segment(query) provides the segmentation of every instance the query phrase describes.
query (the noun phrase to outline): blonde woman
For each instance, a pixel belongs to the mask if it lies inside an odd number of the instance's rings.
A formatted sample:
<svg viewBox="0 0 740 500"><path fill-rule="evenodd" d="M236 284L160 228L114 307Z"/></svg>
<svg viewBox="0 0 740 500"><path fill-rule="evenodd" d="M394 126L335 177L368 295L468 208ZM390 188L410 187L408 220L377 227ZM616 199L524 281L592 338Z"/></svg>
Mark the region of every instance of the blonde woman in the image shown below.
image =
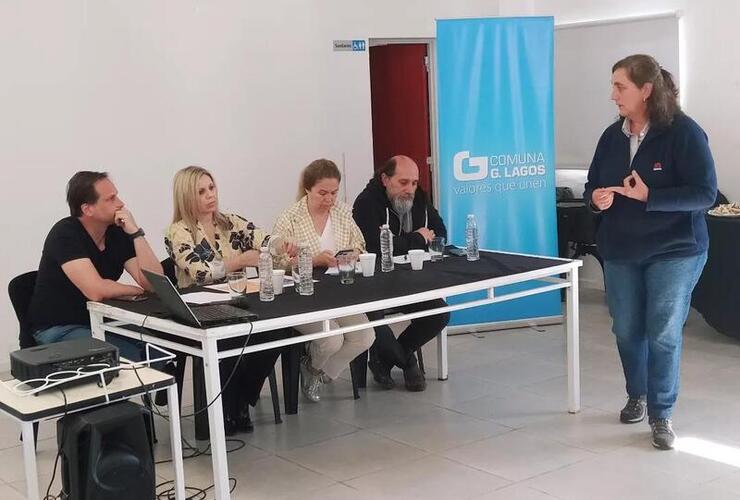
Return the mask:
<svg viewBox="0 0 740 500"><path fill-rule="evenodd" d="M177 284L180 288L211 283L225 277L226 273L257 265L260 244L266 239L266 233L241 216L219 211L217 186L211 173L202 167L190 166L177 172L174 179L174 215L165 237L165 245L168 253L175 265L177 276ZM238 431L251 432L253 428L249 413L249 405L255 406L265 380L273 368L279 353L278 349L244 355L231 382L223 393L225 431L228 436ZM263 332L251 343L264 342L287 337L286 331ZM221 362L221 378L224 383L234 368L235 358L230 358Z"/></svg>
<svg viewBox="0 0 740 500"><path fill-rule="evenodd" d="M336 265L335 253L340 250L353 250L358 254L366 248L362 234L352 218L351 210L345 205L336 202L341 178L340 172L334 163L325 159L319 159L308 165L301 174L297 202L280 215L273 230L273 235L282 236L285 240L308 245L313 255L313 264L317 267L331 267ZM313 402L319 402L323 383L337 378L353 359L372 345L375 337L373 328L366 328L341 335L337 335L312 341L309 347L309 354L301 360L301 389L305 396ZM361 314L336 319L331 322L334 328L368 323L367 315ZM323 330L321 322L297 327L298 331L304 334L314 333Z"/></svg>

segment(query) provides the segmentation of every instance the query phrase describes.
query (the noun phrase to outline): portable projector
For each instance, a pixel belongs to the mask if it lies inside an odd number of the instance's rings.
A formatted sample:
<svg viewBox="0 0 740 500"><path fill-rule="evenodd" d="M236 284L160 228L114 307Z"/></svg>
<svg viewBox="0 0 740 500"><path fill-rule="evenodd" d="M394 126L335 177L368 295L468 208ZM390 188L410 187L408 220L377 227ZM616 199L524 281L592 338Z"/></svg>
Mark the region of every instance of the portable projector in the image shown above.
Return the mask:
<svg viewBox="0 0 740 500"><path fill-rule="evenodd" d="M62 371L73 372L94 372L107 366L112 367L119 367L119 352L117 347L103 341L91 337L87 338L57 342L14 351L10 354L11 370L11 375L19 381L42 379ZM68 382L72 384L99 381L97 377L92 376ZM103 374L107 384L118 374L118 370L112 370ZM53 380L64 380L67 374L58 374Z"/></svg>

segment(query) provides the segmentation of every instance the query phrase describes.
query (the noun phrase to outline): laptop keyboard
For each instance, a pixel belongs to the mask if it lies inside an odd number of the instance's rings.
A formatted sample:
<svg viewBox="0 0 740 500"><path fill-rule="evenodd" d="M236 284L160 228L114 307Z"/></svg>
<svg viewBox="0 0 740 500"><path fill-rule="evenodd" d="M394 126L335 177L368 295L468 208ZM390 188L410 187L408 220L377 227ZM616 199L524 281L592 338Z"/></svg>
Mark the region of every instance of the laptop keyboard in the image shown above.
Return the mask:
<svg viewBox="0 0 740 500"><path fill-rule="evenodd" d="M218 304L214 305L208 305L191 308L196 317L201 321L213 321L226 320L237 317L245 317L249 315L246 310L227 304Z"/></svg>

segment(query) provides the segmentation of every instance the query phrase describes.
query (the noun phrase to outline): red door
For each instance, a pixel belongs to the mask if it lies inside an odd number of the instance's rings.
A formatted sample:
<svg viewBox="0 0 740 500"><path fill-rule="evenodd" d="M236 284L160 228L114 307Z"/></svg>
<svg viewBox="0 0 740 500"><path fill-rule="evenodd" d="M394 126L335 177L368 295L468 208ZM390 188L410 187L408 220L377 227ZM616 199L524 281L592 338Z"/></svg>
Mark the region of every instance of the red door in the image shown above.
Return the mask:
<svg viewBox="0 0 740 500"><path fill-rule="evenodd" d="M371 47L369 52L370 70L374 165L376 169L392 156L402 154L410 157L417 163L420 173L420 186L431 197L432 192L430 167L426 161L431 155L429 120L429 102L428 77L426 61L427 51L427 44L390 44Z"/></svg>

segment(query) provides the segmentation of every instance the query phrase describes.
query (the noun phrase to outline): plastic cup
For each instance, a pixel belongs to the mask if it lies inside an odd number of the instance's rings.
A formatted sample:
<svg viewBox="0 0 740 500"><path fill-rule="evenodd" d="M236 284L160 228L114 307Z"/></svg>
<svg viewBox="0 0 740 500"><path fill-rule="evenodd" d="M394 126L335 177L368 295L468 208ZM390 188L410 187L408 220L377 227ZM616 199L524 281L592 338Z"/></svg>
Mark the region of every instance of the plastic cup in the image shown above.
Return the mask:
<svg viewBox="0 0 740 500"><path fill-rule="evenodd" d="M430 243L429 248L431 260L433 262L441 261L443 258L444 249L445 245L445 237L434 237Z"/></svg>
<svg viewBox="0 0 740 500"><path fill-rule="evenodd" d="M423 266L424 258L424 254L425 254L424 250L418 249L413 249L408 251L408 254L411 265L412 270L422 270Z"/></svg>
<svg viewBox="0 0 740 500"><path fill-rule="evenodd" d="M337 262L339 270L340 283L345 284L353 284L355 276L355 262L356 260L354 254L351 253L347 254L342 254L337 257Z"/></svg>
<svg viewBox="0 0 740 500"><path fill-rule="evenodd" d="M273 272L273 285L274 295L278 295L283 293L284 282L285 270L281 269L274 269Z"/></svg>
<svg viewBox="0 0 740 500"><path fill-rule="evenodd" d="M374 276L375 271L376 257L376 253L364 253L359 255L360 264L363 276L366 277L370 277Z"/></svg>
<svg viewBox="0 0 740 500"><path fill-rule="evenodd" d="M243 271L236 271L227 273L226 277L226 281L229 289L230 297L237 297L242 296L246 294L247 282L246 273Z"/></svg>

